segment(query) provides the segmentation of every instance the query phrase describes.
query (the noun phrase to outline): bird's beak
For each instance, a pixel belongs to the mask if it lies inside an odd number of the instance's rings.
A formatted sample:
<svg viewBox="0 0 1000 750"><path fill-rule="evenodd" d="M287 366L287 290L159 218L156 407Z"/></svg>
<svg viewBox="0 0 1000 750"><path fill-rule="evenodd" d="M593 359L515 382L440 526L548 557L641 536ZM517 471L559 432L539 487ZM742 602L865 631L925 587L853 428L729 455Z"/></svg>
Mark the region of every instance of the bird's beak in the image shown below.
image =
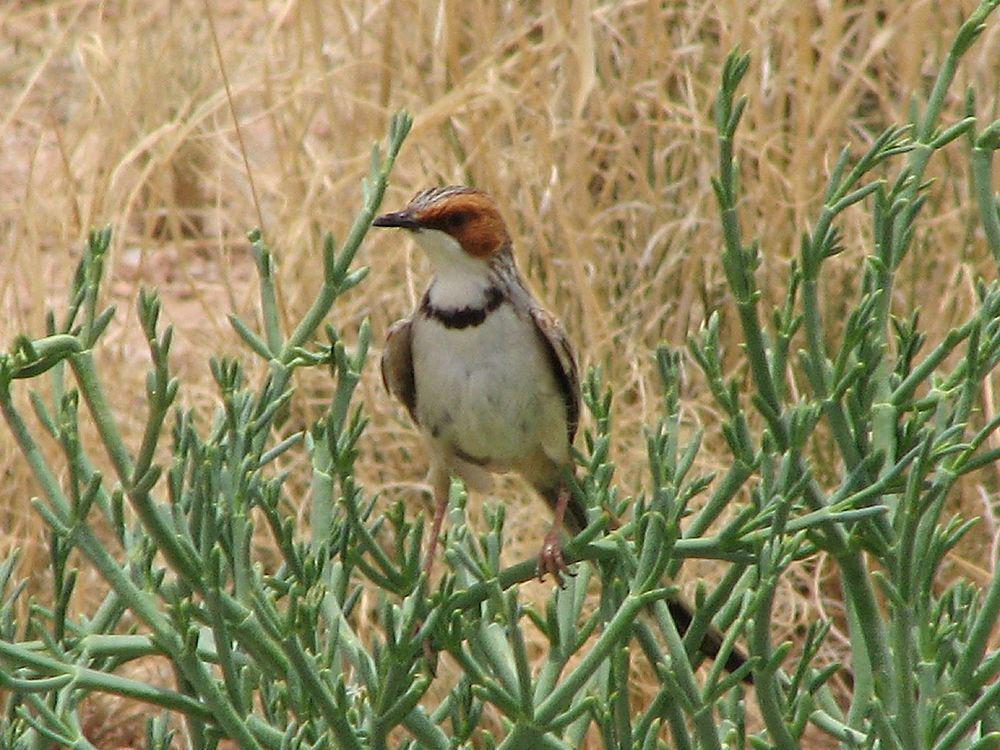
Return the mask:
<svg viewBox="0 0 1000 750"><path fill-rule="evenodd" d="M383 214L374 220L372 226L376 227L401 228L414 230L420 228L420 224L415 219L410 211L405 209L401 211Z"/></svg>

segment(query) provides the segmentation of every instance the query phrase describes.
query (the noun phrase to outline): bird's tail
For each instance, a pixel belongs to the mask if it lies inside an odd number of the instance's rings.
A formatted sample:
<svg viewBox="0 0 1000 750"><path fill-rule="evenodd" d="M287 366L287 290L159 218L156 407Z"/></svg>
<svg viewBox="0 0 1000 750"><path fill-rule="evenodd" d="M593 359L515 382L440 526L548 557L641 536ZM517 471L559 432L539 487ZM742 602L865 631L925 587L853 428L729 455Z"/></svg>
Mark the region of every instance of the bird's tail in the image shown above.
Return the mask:
<svg viewBox="0 0 1000 750"><path fill-rule="evenodd" d="M570 534L575 535L582 531L588 524L586 508L577 496L571 492L562 524ZM689 605L676 594L667 599L668 609L681 636L687 631L693 619L692 611ZM707 657L713 659L718 655L723 643L723 635L717 628L709 628L699 646L699 650ZM734 648L727 657L725 668L728 672L733 672L742 667L747 661L747 656L738 649ZM561 487L557 486L539 490L551 508L555 509ZM752 684L752 674L748 673L745 681Z"/></svg>

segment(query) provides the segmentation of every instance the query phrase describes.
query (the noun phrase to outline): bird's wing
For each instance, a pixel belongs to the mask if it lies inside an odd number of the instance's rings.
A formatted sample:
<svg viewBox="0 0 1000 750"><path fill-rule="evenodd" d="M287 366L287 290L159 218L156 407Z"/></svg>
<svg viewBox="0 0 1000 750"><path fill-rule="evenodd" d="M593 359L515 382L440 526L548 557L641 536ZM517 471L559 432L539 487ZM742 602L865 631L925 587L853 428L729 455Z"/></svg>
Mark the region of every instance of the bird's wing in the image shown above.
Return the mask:
<svg viewBox="0 0 1000 750"><path fill-rule="evenodd" d="M394 323L389 329L381 360L381 372L383 383L387 391L399 400L406 408L412 420L416 425L416 395L412 351L412 319L403 319Z"/></svg>
<svg viewBox="0 0 1000 750"><path fill-rule="evenodd" d="M562 394L566 409L568 442L572 443L578 427L580 411L580 390L578 369L572 348L564 329L557 319L541 307L531 307L531 316L548 357L554 376Z"/></svg>

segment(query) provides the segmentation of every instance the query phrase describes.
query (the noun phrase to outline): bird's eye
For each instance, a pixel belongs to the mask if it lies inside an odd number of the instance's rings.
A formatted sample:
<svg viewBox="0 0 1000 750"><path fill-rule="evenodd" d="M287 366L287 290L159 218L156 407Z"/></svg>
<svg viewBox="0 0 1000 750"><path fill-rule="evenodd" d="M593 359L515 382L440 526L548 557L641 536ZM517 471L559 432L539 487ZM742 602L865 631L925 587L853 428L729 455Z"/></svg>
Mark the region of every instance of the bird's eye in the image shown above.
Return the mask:
<svg viewBox="0 0 1000 750"><path fill-rule="evenodd" d="M468 220L468 214L464 212L456 212L449 215L447 221L448 225L453 228L462 226Z"/></svg>

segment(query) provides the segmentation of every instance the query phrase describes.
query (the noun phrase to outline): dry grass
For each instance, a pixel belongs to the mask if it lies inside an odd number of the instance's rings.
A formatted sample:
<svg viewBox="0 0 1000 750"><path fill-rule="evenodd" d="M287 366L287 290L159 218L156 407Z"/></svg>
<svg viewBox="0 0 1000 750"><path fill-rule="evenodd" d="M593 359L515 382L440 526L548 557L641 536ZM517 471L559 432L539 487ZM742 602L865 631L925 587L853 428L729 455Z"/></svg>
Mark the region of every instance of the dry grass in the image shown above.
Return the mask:
<svg viewBox="0 0 1000 750"><path fill-rule="evenodd" d="M224 316L231 311L253 319L256 287L244 231L261 222L281 261L282 306L289 320L302 312L318 287L320 229L343 236L357 206L369 145L381 136L391 112L405 106L417 116L386 203L397 207L421 186L471 181L497 195L513 228L519 261L550 306L562 316L587 365L602 365L617 394L616 457L627 492L642 488L644 459L640 425L654 420L659 403L649 350L661 341L680 346L710 310L730 310L718 261L719 235L710 183L716 159L710 109L723 56L736 44L754 54L741 142L747 234L760 236L765 252L762 285L774 290L818 202L832 158L845 141L860 150L880 128L905 119L910 92L924 92L969 2L826 0L814 3L773 0L723 3L556 0L528 3L409 2L401 0L249 4L225 0L146 2L6 2L0 14L0 348L21 331L42 332L46 304L60 303L88 227L111 223L116 229L109 293L120 312L99 358L117 378L113 395L134 441L141 409L146 357L135 327L134 298L140 283L159 287L177 334L175 360L185 405L207 406L212 400L206 353L243 353ZM933 337L967 308L975 273L993 275L976 225L961 142L930 168L938 181L897 294L900 311L921 302ZM422 258L396 236L371 236L359 258L373 267L369 281L337 306L335 323L349 330L368 315L378 336L417 299L428 272ZM425 468L418 441L369 368L360 395L373 418L360 471L372 488L409 499ZM23 547L26 573L40 572L46 562L42 526L27 502L36 489L8 434L0 429L0 551ZM778 620L789 632L818 612L837 613L831 567L820 560L788 577ZM847 251L831 263L826 282L828 320L839 320L852 299L871 228L859 209L844 223ZM977 84L980 115L997 117L1000 29L995 23L968 55L955 90ZM706 462L725 463L712 403L691 367L684 397L689 421L708 429ZM539 542L538 504L509 492L513 555L529 555ZM262 214L255 207L214 53L206 1L216 24ZM318 372L301 376L297 408L305 418L317 414L330 388ZM980 575L982 554L972 549L958 572ZM963 114L958 97L950 103L950 121ZM691 565L689 572L711 576L711 567ZM733 350L732 315L724 325Z"/></svg>

